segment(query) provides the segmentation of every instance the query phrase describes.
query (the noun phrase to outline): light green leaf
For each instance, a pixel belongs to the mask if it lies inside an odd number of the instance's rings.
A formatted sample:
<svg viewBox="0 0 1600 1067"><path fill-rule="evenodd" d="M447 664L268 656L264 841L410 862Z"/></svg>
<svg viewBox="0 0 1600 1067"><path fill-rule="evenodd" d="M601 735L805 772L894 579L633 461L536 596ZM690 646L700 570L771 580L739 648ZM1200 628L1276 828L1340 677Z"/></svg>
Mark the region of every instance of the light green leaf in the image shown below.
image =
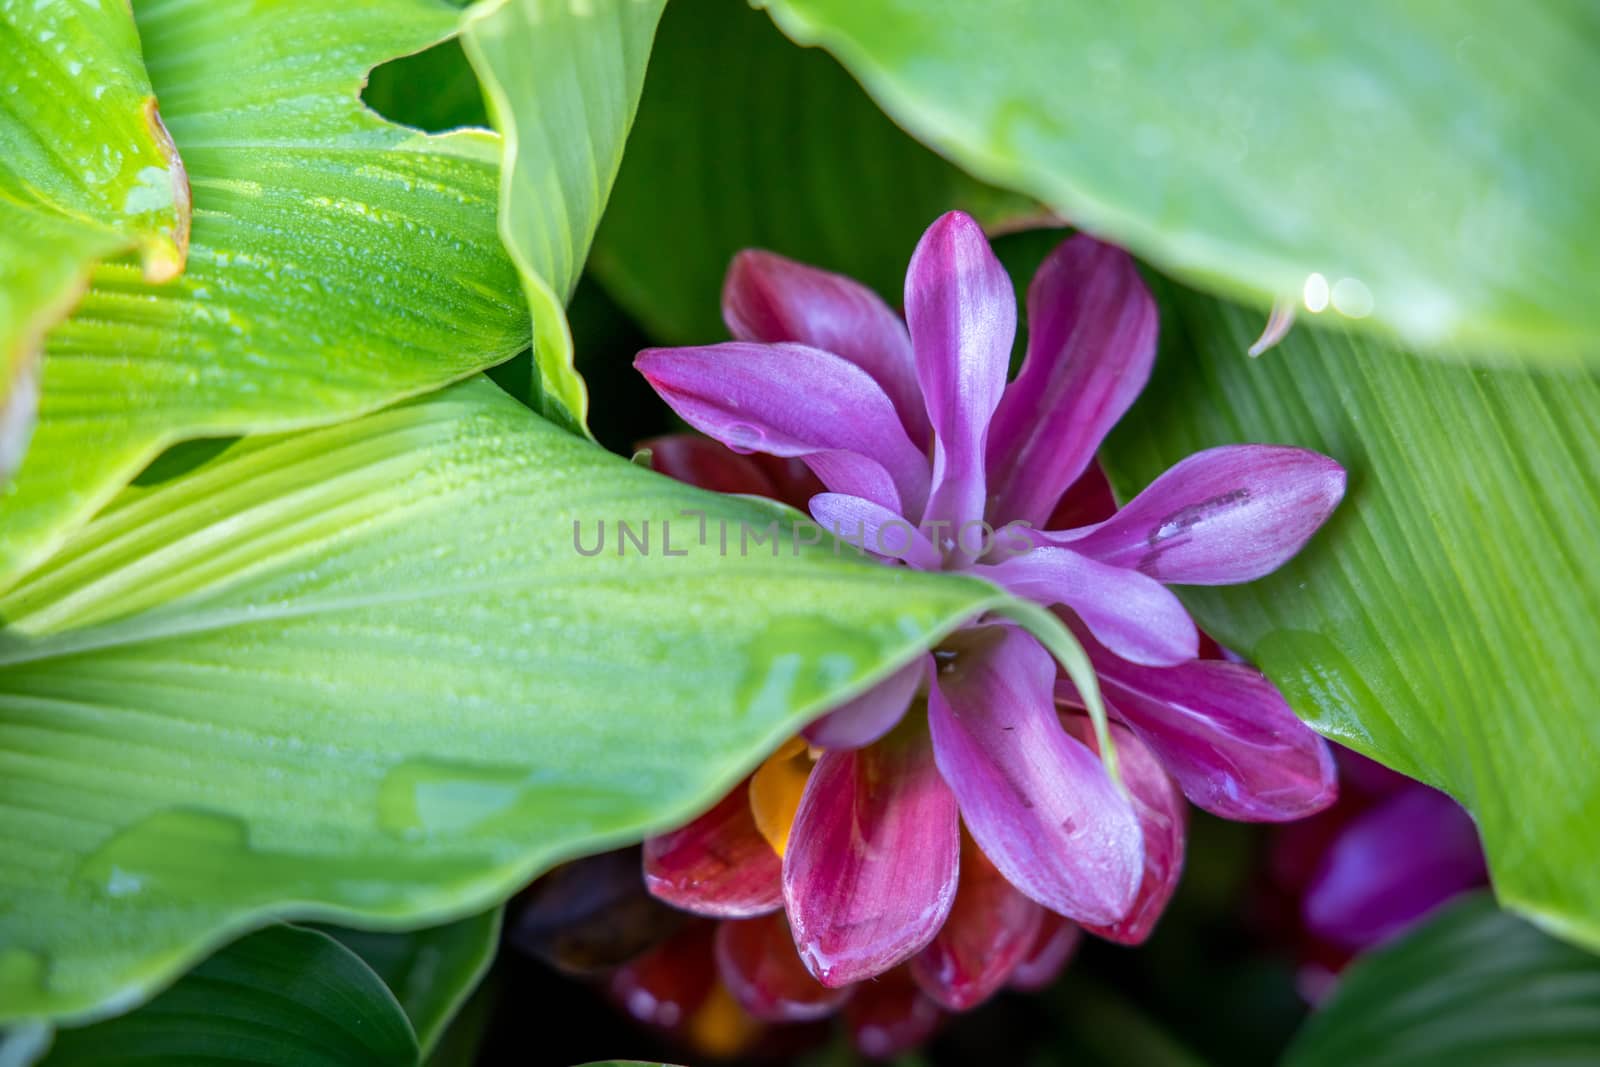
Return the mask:
<svg viewBox="0 0 1600 1067"><path fill-rule="evenodd" d="M998 5L956 0L764 0L776 20L797 42L827 46L905 128L984 179L1037 196L1083 227L1124 243L1159 265L1237 297L1303 299L1381 324L1420 346L1471 344L1476 356L1600 361L1600 304L1592 296L1600 272L1600 122L1591 101L1600 95L1600 9L1588 0L1477 4L1435 0L1373 0L1289 6L1232 0L1145 0L1116 4L1015 0Z"/></svg>
<svg viewBox="0 0 1600 1067"><path fill-rule="evenodd" d="M86 1028L60 1030L45 1067L129 1067L152 1064L250 1065L261 1067L409 1067L419 1060L418 1041L399 1003L384 982L355 953L324 933L279 923L225 947L143 1007L126 1015Z"/></svg>
<svg viewBox="0 0 1600 1067"><path fill-rule="evenodd" d="M1010 221L1039 210L1031 201L981 185L913 140L886 118L842 69L823 52L795 49L765 16L737 0L674 0L663 17L627 155L595 244L590 267L612 295L663 344L708 343L726 336L717 301L730 258L743 248L763 248L849 275L877 289L894 306L900 305L907 262L923 230L942 212L962 207L989 224Z"/></svg>
<svg viewBox="0 0 1600 1067"><path fill-rule="evenodd" d="M36 408L36 364L44 332L67 313L79 297L94 261L129 250L138 250L146 278L165 281L183 268L190 217L183 167L159 117L131 14L125 4L74 3L0 5L0 156L0 483L19 461Z"/></svg>
<svg viewBox="0 0 1600 1067"><path fill-rule="evenodd" d="M1398 941L1362 957L1341 978L1331 998L1309 1019L1284 1058L1285 1067L1426 1067L1499 1067L1506 1064L1585 1065L1600 1062L1600 959L1548 937L1522 921L1496 910L1486 895L1476 895L1450 906Z"/></svg>
<svg viewBox="0 0 1600 1067"><path fill-rule="evenodd" d="M503 909L497 908L444 926L399 933L386 933L333 928L326 931L352 951L381 977L402 1005L426 1057L486 973L498 947Z"/></svg>
<svg viewBox="0 0 1600 1067"><path fill-rule="evenodd" d="M561 309L575 287L617 171L637 105L654 32L665 0L486 0L469 10L462 43L482 82L494 123L504 136L500 227L504 241L520 270L534 322L534 351L543 393L560 407L544 406L547 416L584 425L588 402L585 384L574 368L571 336Z"/></svg>
<svg viewBox="0 0 1600 1067"><path fill-rule="evenodd" d="M1454 794L1479 822L1501 900L1570 937L1600 947L1600 871L1591 854L1600 820L1600 781L1593 764L1600 747L1600 612L1600 468L1600 378L1515 371L1483 371L1416 359L1363 337L1298 327L1280 348L1255 361L1240 354L1259 324L1250 313L1171 287L1163 289L1162 351L1151 386L1111 439L1105 453L1120 493L1128 495L1178 459L1201 448L1247 440L1301 445L1332 455L1350 471L1346 500L1308 548L1276 574L1245 586L1184 591L1203 628L1256 661L1282 687L1299 714L1328 736Z"/></svg>
<svg viewBox="0 0 1600 1067"><path fill-rule="evenodd" d="M146 284L132 265L99 266L76 314L47 337L39 420L32 449L0 511L0 588L38 562L165 446L190 437L291 429L348 417L452 381L516 353L530 332L514 269L500 247L494 221L498 139L486 130L431 137L381 121L357 100L362 79L372 64L450 36L458 16L429 0L385 0L353 5L314 0L288 7L237 1L141 0L136 11L150 76L189 173L195 209L187 271L161 288Z"/></svg>
<svg viewBox="0 0 1600 1067"><path fill-rule="evenodd" d="M797 514L760 501L711 495L657 476L546 423L481 379L363 419L294 436L247 439L184 475L128 490L0 605L0 835L0 1017L87 1017L125 1008L220 941L271 916L291 915L391 930L446 921L490 908L556 860L638 839L701 810L811 716L877 680L962 620L1005 601L993 587L969 578L888 568L828 548L752 542L740 527L782 529ZM618 555L618 520L650 539L650 553ZM582 556L594 543L599 520L608 530L604 553ZM707 513L706 544L684 508Z"/></svg>

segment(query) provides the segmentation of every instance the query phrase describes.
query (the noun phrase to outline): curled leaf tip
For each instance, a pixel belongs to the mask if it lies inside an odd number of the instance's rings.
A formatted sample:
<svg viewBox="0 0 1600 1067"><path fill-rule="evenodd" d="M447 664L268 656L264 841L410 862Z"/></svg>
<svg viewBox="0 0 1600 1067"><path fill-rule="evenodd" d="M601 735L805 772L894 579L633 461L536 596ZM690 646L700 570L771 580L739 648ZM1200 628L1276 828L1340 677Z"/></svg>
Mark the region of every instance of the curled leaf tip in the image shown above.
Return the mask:
<svg viewBox="0 0 1600 1067"><path fill-rule="evenodd" d="M1289 332L1295 322L1295 314L1292 302L1280 300L1275 302L1260 336L1247 350L1247 354L1253 358L1258 357L1278 344Z"/></svg>
<svg viewBox="0 0 1600 1067"><path fill-rule="evenodd" d="M167 163L167 174L170 180L173 221L170 229L146 241L141 249L141 263L144 279L154 285L172 280L183 272L186 264L192 215L192 198L188 175L175 143L161 118L156 97L148 96L143 105L144 119L160 153Z"/></svg>

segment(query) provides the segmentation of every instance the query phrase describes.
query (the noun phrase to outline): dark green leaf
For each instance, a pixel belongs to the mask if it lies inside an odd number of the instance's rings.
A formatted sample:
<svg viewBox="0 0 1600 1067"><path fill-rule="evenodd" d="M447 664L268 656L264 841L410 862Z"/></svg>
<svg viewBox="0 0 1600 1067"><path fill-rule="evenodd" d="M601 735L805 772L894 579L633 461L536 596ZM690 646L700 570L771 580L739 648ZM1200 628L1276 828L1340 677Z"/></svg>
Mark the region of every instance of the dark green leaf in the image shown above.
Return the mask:
<svg viewBox="0 0 1600 1067"><path fill-rule="evenodd" d="M838 65L822 52L796 50L764 17L737 0L675 0L663 18L628 152L595 244L591 268L617 299L662 343L708 343L726 336L718 308L722 279L733 253L748 247L764 248L844 273L871 285L898 307L907 261L922 231L943 211L963 207L988 222L1009 221L1034 210L1031 202L990 189L963 174L896 128Z"/></svg>
<svg viewBox="0 0 1600 1067"><path fill-rule="evenodd" d="M1505 1065L1589 1065L1600 1061L1600 958L1550 938L1523 921L1498 911L1486 894L1455 903L1403 938L1362 958L1343 975L1332 996L1309 1020L1285 1056L1285 1067L1430 1067L1501 1067Z"/></svg>
<svg viewBox="0 0 1600 1067"><path fill-rule="evenodd" d="M145 1067L151 1065L289 1067L408 1067L418 1062L418 1044L402 1008L380 978L351 951L321 932L278 924L248 936L218 952L149 1003L130 1013L87 1028L59 1030L46 1067Z"/></svg>
<svg viewBox="0 0 1600 1067"><path fill-rule="evenodd" d="M407 932L387 933L335 928L326 931L355 953L378 974L400 1002L415 1031L425 1056L434 1046L441 1034L483 977L495 955L500 934L501 910L497 908L448 925Z"/></svg>
<svg viewBox="0 0 1600 1067"><path fill-rule="evenodd" d="M422 52L382 64L373 71L362 94L363 102L389 120L432 132L441 132L464 127L489 127L489 119L480 86L458 40L450 40Z"/></svg>

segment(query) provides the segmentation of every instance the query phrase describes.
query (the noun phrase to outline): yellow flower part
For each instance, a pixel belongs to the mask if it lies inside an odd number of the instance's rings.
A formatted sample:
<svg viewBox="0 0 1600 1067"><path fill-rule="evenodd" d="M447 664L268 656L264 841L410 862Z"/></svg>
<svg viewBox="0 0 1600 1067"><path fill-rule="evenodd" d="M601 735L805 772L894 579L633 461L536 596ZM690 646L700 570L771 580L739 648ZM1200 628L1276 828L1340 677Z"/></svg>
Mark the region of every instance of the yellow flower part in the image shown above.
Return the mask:
<svg viewBox="0 0 1600 1067"><path fill-rule="evenodd" d="M757 828L781 858L784 854L787 842L813 762L811 754L802 738L796 736L783 745L757 769L751 779L749 788L751 809Z"/></svg>

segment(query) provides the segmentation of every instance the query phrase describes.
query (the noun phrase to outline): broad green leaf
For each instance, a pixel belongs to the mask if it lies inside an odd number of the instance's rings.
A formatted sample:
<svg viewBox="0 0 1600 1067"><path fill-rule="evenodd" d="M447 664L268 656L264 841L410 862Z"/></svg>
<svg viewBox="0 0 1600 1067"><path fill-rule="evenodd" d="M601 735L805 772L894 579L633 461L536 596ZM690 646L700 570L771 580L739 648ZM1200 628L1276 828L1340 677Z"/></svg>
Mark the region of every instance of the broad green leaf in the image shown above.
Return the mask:
<svg viewBox="0 0 1600 1067"><path fill-rule="evenodd" d="M80 3L5 3L0 9L0 187L0 482L12 471L24 448L37 404L36 363L44 333L76 303L95 261L131 250L139 252L145 278L166 281L183 268L190 219L187 187L182 165L158 115L155 97L141 61L138 35L126 4Z"/></svg>
<svg viewBox="0 0 1600 1067"><path fill-rule="evenodd" d="M1377 323L1426 348L1465 343L1483 358L1600 359L1600 303L1592 298L1600 270L1600 128L1591 101L1600 95L1600 10L1589 0L1475 4L1436 0L1373 0L1289 6L1232 0L1139 0L1121 4L1016 0L998 6L958 0L763 0L779 24L798 42L827 46L903 126L983 179L1033 194L1083 226L1127 245L1161 266L1239 298L1290 299Z"/></svg>
<svg viewBox="0 0 1600 1067"><path fill-rule="evenodd" d="M554 861L637 839L701 810L809 717L876 680L965 618L1007 602L989 585L962 577L885 568L843 552L740 536L784 528L794 513L763 502L707 494L660 477L546 423L482 379L358 420L296 435L246 439L185 474L128 490L0 605L0 835L0 1018L89 1017L126 1007L220 941L270 917L290 915L391 930L446 921L490 908ZM618 520L651 547L618 555ZM685 508L707 513L705 544ZM599 521L606 522L606 550L592 551Z"/></svg>
<svg viewBox="0 0 1600 1067"><path fill-rule="evenodd" d="M502 913L498 908L444 926L399 933L386 933L336 928L326 931L352 951L379 975L401 1004L416 1034L424 1056L428 1054L489 968L498 946Z"/></svg>
<svg viewBox="0 0 1600 1067"><path fill-rule="evenodd" d="M45 1067L117 1067L153 1064L249 1065L265 1067L414 1067L419 1057L418 1041L402 1008L382 979L350 949L322 932L280 923L250 935L220 950L149 1003L128 1014L89 1027L59 1031Z"/></svg>
<svg viewBox="0 0 1600 1067"><path fill-rule="evenodd" d="M1330 522L1295 560L1268 578L1239 587L1187 590L1184 597L1208 632L1254 659L1282 687L1299 714L1326 735L1452 793L1477 819L1502 901L1572 938L1600 947L1600 872L1591 855L1600 818L1600 781L1593 769L1600 742L1600 613L1600 468L1600 378L1507 370L1487 371L1416 359L1365 338L1331 330L1297 328L1278 349L1255 361L1241 354L1259 326L1257 315L1193 294L1165 287L1162 350L1150 388L1110 440L1106 453L1118 490L1129 494L1190 452L1229 442L1259 441L1301 445L1332 455L1350 470L1347 497Z"/></svg>
<svg viewBox="0 0 1600 1067"><path fill-rule="evenodd" d="M0 508L0 588L39 561L167 445L186 438L295 428L345 418L447 383L514 354L528 339L528 324L514 269L499 245L495 221L498 138L484 130L433 137L382 122L357 97L365 72L378 62L428 45L453 33L457 15L427 0L383 0L355 5L313 0L286 7L238 1L143 0L135 7L148 70L193 188L194 218L186 272L162 287L149 286L131 264L99 266L76 313L47 337L39 421L30 455Z"/></svg>
<svg viewBox="0 0 1600 1067"><path fill-rule="evenodd" d="M1487 895L1476 895L1452 905L1403 938L1362 957L1341 978L1332 996L1310 1019L1285 1056L1286 1067L1311 1067L1448 1065L1452 1067L1497 1067L1508 1064L1585 1065L1600 1061L1600 959L1548 937L1518 919L1496 910Z"/></svg>
<svg viewBox="0 0 1600 1067"><path fill-rule="evenodd" d="M595 243L590 267L608 289L663 344L709 343L727 335L719 313L719 294L730 259L743 248L764 248L855 277L900 305L907 261L924 229L944 211L960 207L993 224L1038 211L1031 201L980 185L899 130L826 53L794 48L765 16L738 0L674 0L663 17L627 155Z"/></svg>
<svg viewBox="0 0 1600 1067"><path fill-rule="evenodd" d="M561 310L576 285L619 166L638 102L653 36L665 0L485 0L469 11L461 42L481 80L494 124L504 137L500 227L504 242L519 267L534 323L534 352L543 394L559 406L544 405L547 416L583 425L587 416L587 391L573 364L572 338Z"/></svg>

